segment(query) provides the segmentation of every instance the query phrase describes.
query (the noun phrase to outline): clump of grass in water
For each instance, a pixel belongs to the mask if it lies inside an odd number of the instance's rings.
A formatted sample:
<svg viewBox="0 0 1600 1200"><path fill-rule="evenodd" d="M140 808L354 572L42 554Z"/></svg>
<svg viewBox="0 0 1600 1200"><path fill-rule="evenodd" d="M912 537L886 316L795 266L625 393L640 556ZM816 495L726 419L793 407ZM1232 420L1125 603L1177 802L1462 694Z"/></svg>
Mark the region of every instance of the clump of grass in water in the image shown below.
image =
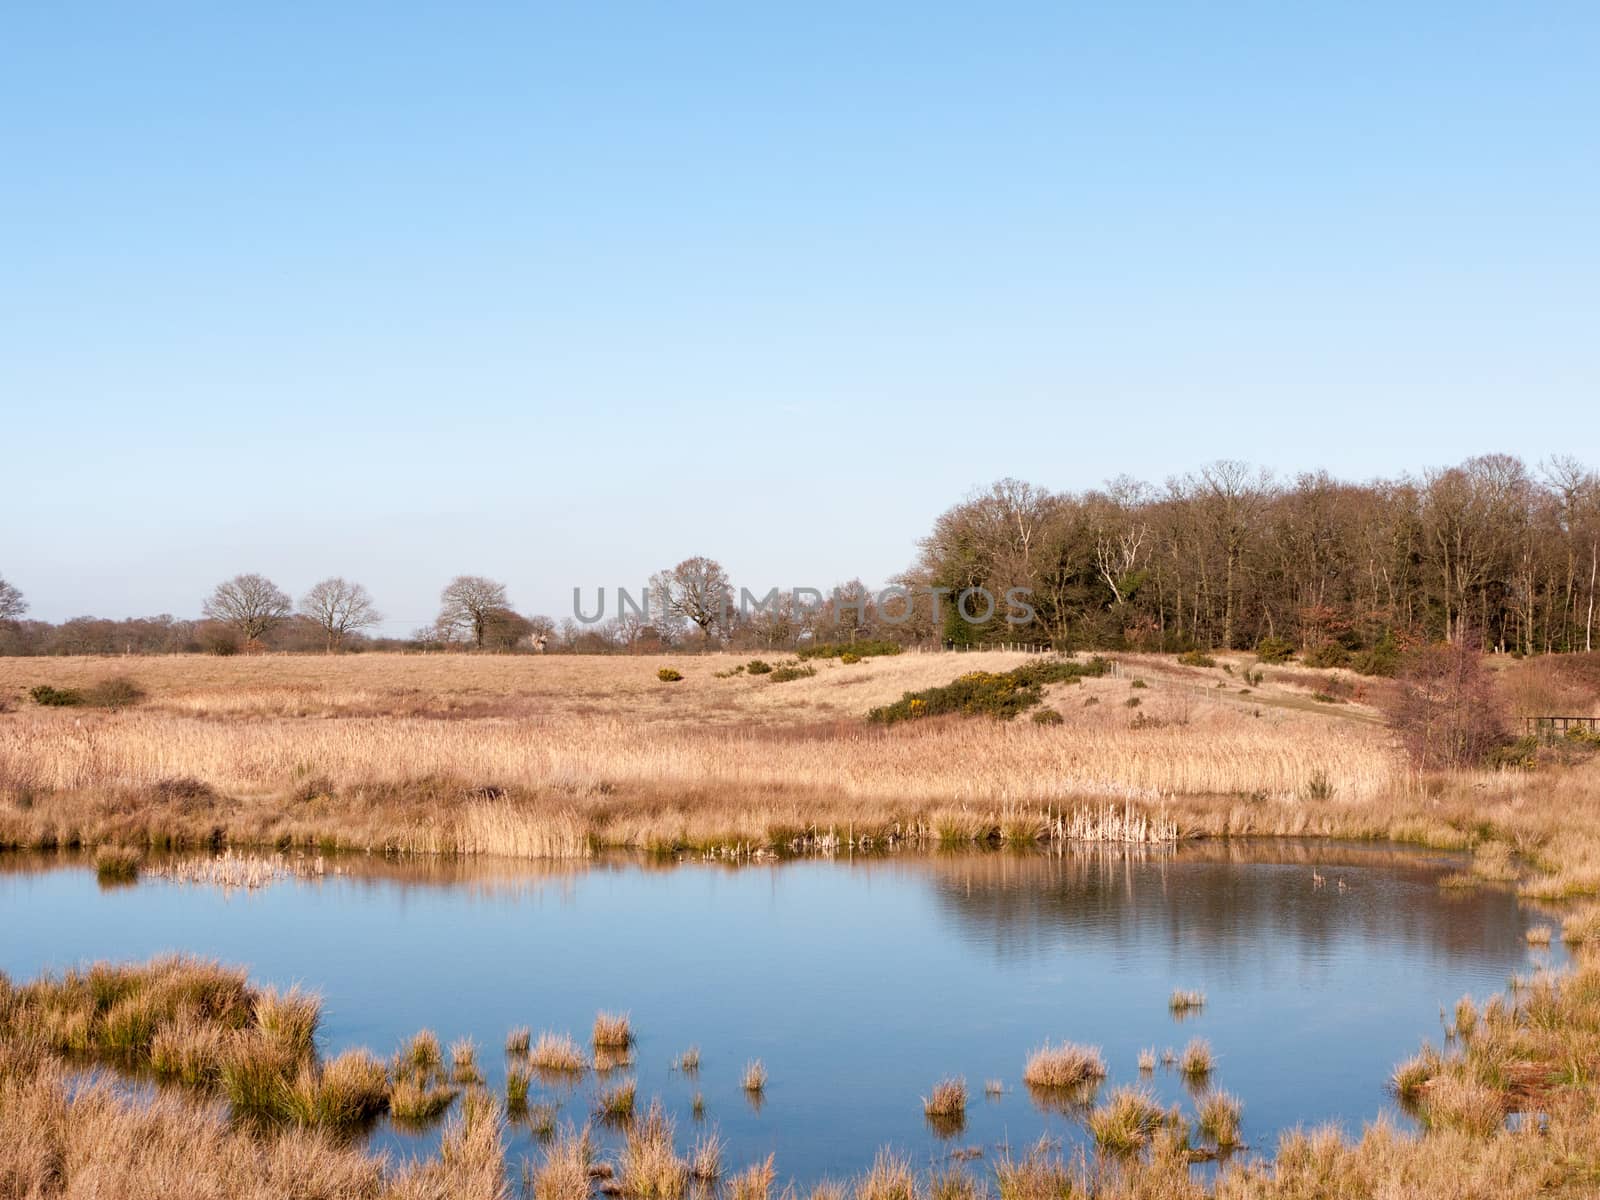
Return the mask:
<svg viewBox="0 0 1600 1200"><path fill-rule="evenodd" d="M691 1174L697 1180L708 1183L716 1181L721 1175L724 1146L722 1139L714 1132L703 1135L696 1140L689 1157Z"/></svg>
<svg viewBox="0 0 1600 1200"><path fill-rule="evenodd" d="M451 1077L454 1083L469 1085L482 1083L483 1078L477 1064L476 1044L469 1038L463 1038L453 1042L450 1049L451 1055Z"/></svg>
<svg viewBox="0 0 1600 1200"><path fill-rule="evenodd" d="M351 1130L382 1112L389 1104L390 1081L385 1065L368 1051L359 1049L347 1051L319 1068L313 1063L303 1064L298 1073L283 1091L282 1102L285 1116L295 1124L334 1130Z"/></svg>
<svg viewBox="0 0 1600 1200"><path fill-rule="evenodd" d="M137 880L142 859L138 852L130 848L111 846L102 846L95 853L94 866L97 880L103 884L130 884Z"/></svg>
<svg viewBox="0 0 1600 1200"><path fill-rule="evenodd" d="M705 1113L705 1102L703 1093L697 1091L694 1095L691 1102L691 1111L696 1120L703 1119Z"/></svg>
<svg viewBox="0 0 1600 1200"><path fill-rule="evenodd" d="M507 1113L521 1113L526 1111L531 1081L530 1069L521 1064L514 1064L508 1068L506 1079Z"/></svg>
<svg viewBox="0 0 1600 1200"><path fill-rule="evenodd" d="M531 1039L531 1031L528 1027L524 1026L513 1029L508 1033L505 1045L505 1050L508 1055L526 1055L529 1050Z"/></svg>
<svg viewBox="0 0 1600 1200"><path fill-rule="evenodd" d="M585 1125L580 1131L569 1124L555 1136L545 1150L542 1162L531 1174L529 1189L535 1200L584 1200L589 1194L591 1169L594 1164L594 1150L590 1127Z"/></svg>
<svg viewBox="0 0 1600 1200"><path fill-rule="evenodd" d="M1554 930L1550 927L1541 925L1532 927L1526 930L1524 935L1527 943L1536 946L1547 946L1551 944Z"/></svg>
<svg viewBox="0 0 1600 1200"><path fill-rule="evenodd" d="M672 1123L665 1115L659 1100L654 1100L644 1117L630 1126L623 1149L621 1163L622 1186L624 1194L637 1200L680 1200L686 1190L690 1174L689 1165L677 1155L674 1144Z"/></svg>
<svg viewBox="0 0 1600 1200"><path fill-rule="evenodd" d="M937 1082L933 1087L929 1096L923 1098L924 1114L929 1117L948 1118L960 1116L965 1113L968 1102L968 1092L964 1079L951 1077Z"/></svg>
<svg viewBox="0 0 1600 1200"><path fill-rule="evenodd" d="M1240 1143L1242 1104L1237 1098L1224 1091L1208 1091L1197 1104L1197 1123L1201 1132L1211 1139L1220 1150L1229 1150L1237 1147Z"/></svg>
<svg viewBox="0 0 1600 1200"><path fill-rule="evenodd" d="M775 1179L774 1155L769 1155L764 1162L752 1165L730 1179L728 1186L727 1200L767 1200ZM857 1197L861 1200L868 1200L858 1188ZM904 1200L911 1200L908 1195Z"/></svg>
<svg viewBox="0 0 1600 1200"><path fill-rule="evenodd" d="M1140 1049L1138 1056L1138 1068L1141 1073L1148 1073L1153 1072L1157 1064L1158 1052L1154 1047Z"/></svg>
<svg viewBox="0 0 1600 1200"><path fill-rule="evenodd" d="M1422 1094L1419 1110L1425 1124L1430 1128L1448 1130L1480 1138L1488 1138L1504 1127L1505 1110L1500 1093L1478 1080L1449 1072L1433 1079Z"/></svg>
<svg viewBox="0 0 1600 1200"><path fill-rule="evenodd" d="M1205 994L1198 990L1175 989L1169 997L1169 1010L1176 1016L1185 1016L1203 1007L1206 1002Z"/></svg>
<svg viewBox="0 0 1600 1200"><path fill-rule="evenodd" d="M1003 1081L996 1079L986 1080L984 1087L985 1096L994 1097L1002 1095L1004 1091L1004 1086Z"/></svg>
<svg viewBox="0 0 1600 1200"><path fill-rule="evenodd" d="M595 1018L592 1033L592 1041L595 1048L626 1049L634 1042L628 1014L613 1014L601 1011Z"/></svg>
<svg viewBox="0 0 1600 1200"><path fill-rule="evenodd" d="M1039 1140L1020 1161L1013 1159L1008 1147L996 1168L996 1178L1000 1200L1066 1200L1085 1194L1085 1190L1067 1169L1054 1143L1045 1134Z"/></svg>
<svg viewBox="0 0 1600 1200"><path fill-rule="evenodd" d="M1034 1051L1026 1063L1023 1075L1025 1083L1037 1088L1071 1088L1103 1079L1106 1075L1106 1065L1098 1048L1065 1042L1055 1046L1047 1044Z"/></svg>
<svg viewBox="0 0 1600 1200"><path fill-rule="evenodd" d="M1576 946L1600 942L1600 904L1590 904L1568 915L1563 921L1561 933L1563 942L1570 946Z"/></svg>
<svg viewBox="0 0 1600 1200"><path fill-rule="evenodd" d="M748 1061L741 1078L741 1085L745 1091L758 1093L764 1091L768 1078L768 1073L760 1059Z"/></svg>
<svg viewBox="0 0 1600 1200"><path fill-rule="evenodd" d="M1475 1004L1470 995L1464 995L1457 1002L1454 1009L1453 1031L1464 1039L1471 1039L1478 1022L1478 1012Z"/></svg>
<svg viewBox="0 0 1600 1200"><path fill-rule="evenodd" d="M256 1025L265 1036L278 1044L286 1052L300 1057L313 1054L315 1033L320 1020L320 998L295 986L283 993L270 989L263 990L257 998L254 1007Z"/></svg>
<svg viewBox="0 0 1600 1200"><path fill-rule="evenodd" d="M701 1059L701 1053L698 1046L691 1045L674 1060L673 1067L686 1073L693 1073L699 1070Z"/></svg>
<svg viewBox="0 0 1600 1200"><path fill-rule="evenodd" d="M886 1148L879 1151L870 1170L855 1185L854 1200L915 1200L916 1194L915 1180L908 1158L897 1155Z"/></svg>
<svg viewBox="0 0 1600 1200"><path fill-rule="evenodd" d="M550 1103L528 1105L521 1115L523 1124L536 1136L543 1138L551 1136L555 1129L558 1106Z"/></svg>
<svg viewBox="0 0 1600 1200"><path fill-rule="evenodd" d="M588 1065L588 1061L570 1035L542 1032L530 1051L528 1057L530 1066L538 1070L551 1073L581 1073Z"/></svg>
<svg viewBox="0 0 1600 1200"><path fill-rule="evenodd" d="M626 1080L611 1088L601 1090L597 1097L598 1113L607 1121L618 1122L629 1120L634 1114L637 1084L635 1080Z"/></svg>
<svg viewBox="0 0 1600 1200"><path fill-rule="evenodd" d="M1133 1154L1143 1149L1167 1119L1167 1115L1150 1092L1142 1088L1124 1087L1118 1089L1090 1114L1087 1123L1090 1133L1101 1148L1115 1154Z"/></svg>
<svg viewBox="0 0 1600 1200"><path fill-rule="evenodd" d="M1390 1084L1397 1097L1407 1103L1414 1104L1419 1098L1424 1087L1441 1072L1442 1062L1437 1052L1431 1047L1425 1045L1419 1053L1398 1065L1392 1074Z"/></svg>
<svg viewBox="0 0 1600 1200"><path fill-rule="evenodd" d="M1192 1079L1204 1078L1211 1073L1215 1064L1214 1056L1209 1043L1205 1039L1197 1038L1190 1041L1186 1046L1179 1061L1179 1069L1182 1074Z"/></svg>

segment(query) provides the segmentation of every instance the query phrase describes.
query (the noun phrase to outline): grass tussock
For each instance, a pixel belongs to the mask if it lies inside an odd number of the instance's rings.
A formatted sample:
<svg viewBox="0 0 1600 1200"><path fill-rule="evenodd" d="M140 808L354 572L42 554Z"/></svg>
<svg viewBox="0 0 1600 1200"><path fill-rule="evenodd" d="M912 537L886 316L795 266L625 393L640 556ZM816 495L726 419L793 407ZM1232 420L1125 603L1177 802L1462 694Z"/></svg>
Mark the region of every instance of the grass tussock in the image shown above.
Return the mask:
<svg viewBox="0 0 1600 1200"><path fill-rule="evenodd" d="M687 1189L691 1175L690 1164L677 1154L674 1144L672 1121L665 1116L661 1103L656 1099L641 1118L628 1128L621 1159L621 1184L624 1194L637 1200L681 1200Z"/></svg>
<svg viewBox="0 0 1600 1200"><path fill-rule="evenodd" d="M595 1047L616 1050L625 1050L632 1045L633 1035L628 1015L601 1012L596 1015L592 1032L592 1042Z"/></svg>
<svg viewBox="0 0 1600 1200"><path fill-rule="evenodd" d="M526 1025L509 1030L505 1044L505 1051L507 1055L518 1056L526 1056L529 1052L531 1041L531 1031Z"/></svg>
<svg viewBox="0 0 1600 1200"><path fill-rule="evenodd" d="M129 848L114 846L102 846L97 849L94 859L94 868L97 880L103 884L131 884L137 880L142 862L141 854Z"/></svg>
<svg viewBox="0 0 1600 1200"><path fill-rule="evenodd" d="M757 1059L748 1061L741 1075L741 1086L745 1091L755 1093L763 1092L768 1082L768 1075L767 1070L761 1060Z"/></svg>
<svg viewBox="0 0 1600 1200"><path fill-rule="evenodd" d="M1089 1115L1087 1126L1096 1143L1101 1149L1114 1154L1134 1154L1144 1149L1167 1119L1167 1114L1147 1089L1123 1086L1117 1089Z"/></svg>
<svg viewBox="0 0 1600 1200"><path fill-rule="evenodd" d="M676 1057L672 1065L673 1069L692 1074L700 1069L701 1051L697 1045L692 1045Z"/></svg>
<svg viewBox="0 0 1600 1200"><path fill-rule="evenodd" d="M1169 1010L1176 1016L1183 1016L1199 1010L1206 1004L1206 998L1204 992L1198 990L1174 989L1169 998Z"/></svg>
<svg viewBox="0 0 1600 1200"><path fill-rule="evenodd" d="M568 1034L559 1034L547 1031L541 1033L528 1053L529 1064L535 1069L543 1072L559 1074L577 1074L587 1069L589 1062L575 1041Z"/></svg>
<svg viewBox="0 0 1600 1200"><path fill-rule="evenodd" d="M530 1173L529 1190L535 1200L589 1200L591 1169L596 1161L592 1133L589 1126L578 1128L568 1125L556 1132L544 1149L542 1160Z"/></svg>
<svg viewBox="0 0 1600 1200"><path fill-rule="evenodd" d="M713 1183L721 1177L723 1169L724 1144L720 1136L713 1132L704 1134L697 1138L689 1154L690 1172L694 1179L703 1183Z"/></svg>
<svg viewBox="0 0 1600 1200"><path fill-rule="evenodd" d="M1201 1038L1195 1038L1188 1043L1179 1057L1178 1068L1183 1075L1191 1079L1201 1079L1209 1076L1215 1067L1215 1057L1209 1042Z"/></svg>
<svg viewBox="0 0 1600 1200"><path fill-rule="evenodd" d="M968 1104L968 1090L964 1079L952 1077L936 1082L929 1095L923 1098L923 1108L926 1116L938 1118L951 1118L964 1115Z"/></svg>
<svg viewBox="0 0 1600 1200"><path fill-rule="evenodd" d="M771 1155L759 1163L753 1164L729 1179L725 1193L728 1200L769 1200L776 1179L775 1158Z"/></svg>
<svg viewBox="0 0 1600 1200"><path fill-rule="evenodd" d="M1045 1089L1062 1089L1075 1088L1104 1079L1107 1073L1105 1062L1099 1048L1064 1042L1057 1045L1046 1044L1030 1054L1024 1068L1023 1079L1031 1087Z"/></svg>
<svg viewBox="0 0 1600 1200"><path fill-rule="evenodd" d="M1234 1149L1241 1144L1242 1115L1242 1103L1235 1097L1225 1091L1213 1090L1202 1096L1196 1105L1196 1122L1199 1130L1222 1151Z"/></svg>
<svg viewBox="0 0 1600 1200"><path fill-rule="evenodd" d="M611 1087L602 1089L598 1094L596 1100L598 1114L605 1120L616 1123L628 1121L634 1116L637 1084L630 1078Z"/></svg>

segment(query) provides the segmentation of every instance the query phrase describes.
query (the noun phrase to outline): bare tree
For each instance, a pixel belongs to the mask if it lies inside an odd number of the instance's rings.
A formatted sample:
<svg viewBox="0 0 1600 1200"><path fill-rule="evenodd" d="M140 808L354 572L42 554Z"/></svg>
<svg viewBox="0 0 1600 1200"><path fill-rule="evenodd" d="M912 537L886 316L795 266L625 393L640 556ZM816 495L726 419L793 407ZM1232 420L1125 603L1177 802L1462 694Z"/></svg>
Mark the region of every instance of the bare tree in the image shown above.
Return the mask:
<svg viewBox="0 0 1600 1200"><path fill-rule="evenodd" d="M1390 722L1416 767L1435 770L1477 766L1505 736L1503 710L1477 645L1482 635L1459 631L1455 642L1421 647L1408 654L1397 688L1385 704Z"/></svg>
<svg viewBox="0 0 1600 1200"><path fill-rule="evenodd" d="M300 612L320 626L326 636L328 652L333 653L340 649L350 633L378 624L383 618L364 586L334 576L313 586L301 600Z"/></svg>
<svg viewBox="0 0 1600 1200"><path fill-rule="evenodd" d="M438 620L440 625L449 627L470 636L476 648L482 649L498 614L509 610L510 606L505 585L484 577L463 575L455 578L441 591L441 608Z"/></svg>
<svg viewBox="0 0 1600 1200"><path fill-rule="evenodd" d="M657 573L652 580L652 588L666 615L690 622L699 628L704 643L708 645L713 631L725 628L731 619L733 602L731 583L725 569L714 560L701 556L683 560L671 569Z"/></svg>
<svg viewBox="0 0 1600 1200"><path fill-rule="evenodd" d="M27 611L28 605L19 589L0 576L0 621L10 621L18 619Z"/></svg>
<svg viewBox="0 0 1600 1200"><path fill-rule="evenodd" d="M293 606L290 597L264 576L252 573L239 575L218 585L201 607L205 616L234 630L248 642L259 641L264 635L290 615Z"/></svg>

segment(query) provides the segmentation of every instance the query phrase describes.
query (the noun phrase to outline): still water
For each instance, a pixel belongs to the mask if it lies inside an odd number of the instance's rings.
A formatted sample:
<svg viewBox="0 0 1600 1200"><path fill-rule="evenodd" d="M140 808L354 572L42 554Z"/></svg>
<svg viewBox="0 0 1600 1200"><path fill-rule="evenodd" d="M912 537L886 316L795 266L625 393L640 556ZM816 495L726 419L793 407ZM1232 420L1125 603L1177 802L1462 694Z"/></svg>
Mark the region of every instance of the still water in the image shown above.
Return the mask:
<svg viewBox="0 0 1600 1200"><path fill-rule="evenodd" d="M324 1051L364 1045L386 1055L418 1028L475 1039L490 1087L504 1089L504 1035L515 1026L570 1032L583 1044L597 1008L630 1012L637 1037L635 1076L642 1104L657 1094L676 1119L681 1145L701 1127L721 1133L734 1169L774 1152L780 1177L803 1182L861 1171L885 1143L929 1164L962 1147L1026 1146L1044 1131L1072 1146L1085 1138L1075 1117L1037 1104L1020 1078L1030 1048L1064 1039L1101 1046L1111 1071L1105 1087L1141 1080L1192 1115L1194 1098L1171 1069L1140 1077L1137 1052L1208 1038L1219 1060L1211 1081L1242 1099L1246 1142L1269 1153L1281 1129L1336 1120L1351 1129L1393 1107L1383 1085L1393 1065L1440 1032L1440 1006L1504 989L1510 973L1560 963L1560 950L1530 950L1523 933L1540 918L1504 890L1443 891L1437 878L1458 866L1444 856L1331 844L1300 843L1022 854L915 855L736 867L616 860L560 869L522 864L341 862L342 873L242 893L156 880L104 890L85 866L0 859L0 968L15 979L97 958L136 959L178 949L248 966L257 982L309 985L324 997ZM920 1097L945 1075L965 1076L973 1096L964 1130L942 1138L923 1119ZM560 1120L584 1121L595 1103L593 1073L575 1089L536 1089L533 1099L561 1102ZM430 1152L437 1136L378 1127L372 1144L405 1154ZM1204 1010L1179 1022L1167 1010L1171 990L1204 990ZM771 1079L758 1104L738 1084L745 1062L764 1061ZM698 1074L672 1070L673 1058L693 1043L703 1051ZM508 1161L537 1154L538 1137L515 1129ZM704 1096L703 1124L691 1114L696 1092ZM986 1080L1003 1081L1001 1095L984 1096Z"/></svg>

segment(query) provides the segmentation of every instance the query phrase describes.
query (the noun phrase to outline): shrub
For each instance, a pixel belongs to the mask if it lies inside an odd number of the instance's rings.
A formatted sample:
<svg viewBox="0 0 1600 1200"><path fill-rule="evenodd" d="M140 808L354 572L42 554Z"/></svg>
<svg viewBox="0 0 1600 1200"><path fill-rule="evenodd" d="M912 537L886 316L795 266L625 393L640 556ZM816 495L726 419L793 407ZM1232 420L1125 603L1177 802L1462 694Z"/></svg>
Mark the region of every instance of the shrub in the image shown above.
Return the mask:
<svg viewBox="0 0 1600 1200"><path fill-rule="evenodd" d="M115 676L99 682L83 693L83 702L96 707L119 708L131 706L144 699L145 693L134 681L124 676Z"/></svg>
<svg viewBox="0 0 1600 1200"><path fill-rule="evenodd" d="M767 662L760 659L752 659L746 666L747 672L751 675L760 675L772 673L773 667Z"/></svg>
<svg viewBox="0 0 1600 1200"><path fill-rule="evenodd" d="M1507 741L1497 693L1479 652L1465 639L1454 645L1426 646L1407 654L1399 685L1386 700L1386 714L1415 766L1425 770L1474 766L1485 762L1496 748Z"/></svg>
<svg viewBox="0 0 1600 1200"><path fill-rule="evenodd" d="M78 706L87 703L82 693L73 689L58 689L49 685L39 685L30 690L29 695L38 705L50 707L59 707Z"/></svg>
<svg viewBox="0 0 1600 1200"><path fill-rule="evenodd" d="M1364 675L1392 677L1398 673L1402 660L1402 653L1399 646L1392 636L1386 633L1373 647L1356 655L1350 664L1353 669Z"/></svg>
<svg viewBox="0 0 1600 1200"><path fill-rule="evenodd" d="M839 644L824 643L803 647L795 652L800 659L827 658L836 658L848 653L854 654L859 658L897 655L903 652L903 647L897 643L885 640L865 640L852 643Z"/></svg>
<svg viewBox="0 0 1600 1200"><path fill-rule="evenodd" d="M785 665L772 670L770 674L770 680L776 684L816 675L816 669L808 665Z"/></svg>
<svg viewBox="0 0 1600 1200"><path fill-rule="evenodd" d="M1335 668L1345 666L1349 660L1349 653L1344 647L1335 642L1323 641L1306 648L1302 655L1302 661L1308 666L1316 668Z"/></svg>
<svg viewBox="0 0 1600 1200"><path fill-rule="evenodd" d="M1218 665L1217 660L1210 656L1198 650L1189 650L1178 656L1178 661L1180 665L1203 668L1213 668Z"/></svg>
<svg viewBox="0 0 1600 1200"><path fill-rule="evenodd" d="M1064 724L1064 718L1061 712L1054 708L1041 708L1033 714L1032 719L1033 723L1043 726L1055 726Z"/></svg>
<svg viewBox="0 0 1600 1200"><path fill-rule="evenodd" d="M1130 697L1124 702L1124 706L1130 708L1136 708L1141 706L1141 700L1137 697Z"/></svg>
<svg viewBox="0 0 1600 1200"><path fill-rule="evenodd" d="M845 651L838 657L841 663L847 665L852 665L862 662L862 656L854 651Z"/></svg>
<svg viewBox="0 0 1600 1200"><path fill-rule="evenodd" d="M1141 678L1134 678L1130 684L1131 689L1146 689L1149 685Z"/></svg>
<svg viewBox="0 0 1600 1200"><path fill-rule="evenodd" d="M966 673L948 685L905 693L899 701L870 710L869 721L888 725L903 720L953 713L970 716L986 715L1000 719L1010 719L1042 702L1044 685L1106 674L1110 664L1102 658L1095 658L1085 665L1063 659L1028 664L1003 673L979 671Z"/></svg>
<svg viewBox="0 0 1600 1200"><path fill-rule="evenodd" d="M683 680L684 677L682 673L673 668L667 667L663 667L658 670L657 675L658 679L663 682L677 682Z"/></svg>
<svg viewBox="0 0 1600 1200"><path fill-rule="evenodd" d="M1259 661L1271 664L1279 664L1287 661L1294 655L1294 646L1286 640L1269 634L1258 643L1256 650Z"/></svg>

